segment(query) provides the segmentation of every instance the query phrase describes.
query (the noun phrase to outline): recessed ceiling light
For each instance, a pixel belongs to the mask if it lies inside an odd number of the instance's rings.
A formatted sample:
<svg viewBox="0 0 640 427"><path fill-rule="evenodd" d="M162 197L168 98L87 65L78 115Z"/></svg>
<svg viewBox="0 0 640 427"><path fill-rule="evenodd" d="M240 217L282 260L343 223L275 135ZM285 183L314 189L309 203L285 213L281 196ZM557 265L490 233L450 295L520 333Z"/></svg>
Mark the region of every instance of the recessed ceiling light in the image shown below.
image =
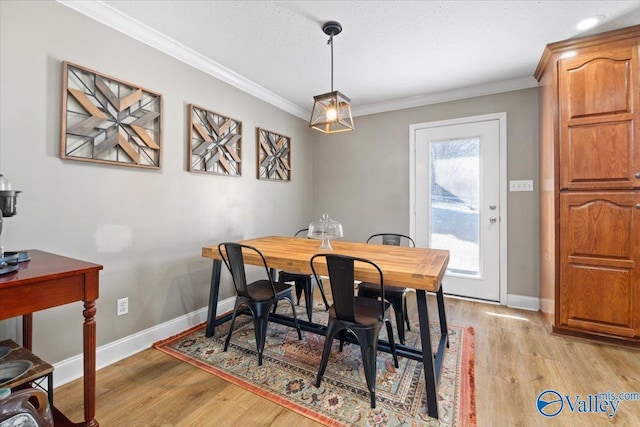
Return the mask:
<svg viewBox="0 0 640 427"><path fill-rule="evenodd" d="M579 22L576 27L579 31L582 31L590 29L595 27L605 21L605 16L603 15L595 15L593 16L585 19Z"/></svg>

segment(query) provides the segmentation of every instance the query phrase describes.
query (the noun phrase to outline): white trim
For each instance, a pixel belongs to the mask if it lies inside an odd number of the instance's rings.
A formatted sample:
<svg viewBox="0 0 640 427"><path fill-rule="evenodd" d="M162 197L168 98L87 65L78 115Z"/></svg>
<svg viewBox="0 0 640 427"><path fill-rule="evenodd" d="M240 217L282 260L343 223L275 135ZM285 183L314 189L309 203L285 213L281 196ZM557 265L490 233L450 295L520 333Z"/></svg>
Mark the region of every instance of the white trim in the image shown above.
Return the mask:
<svg viewBox="0 0 640 427"><path fill-rule="evenodd" d="M310 112L300 107L231 70L152 28L138 21L101 1L88 1L56 0L60 3L74 10L129 36L212 76L304 120L309 120Z"/></svg>
<svg viewBox="0 0 640 427"><path fill-rule="evenodd" d="M96 369L100 369L141 351L151 347L153 343L179 333L206 320L208 308L204 307L195 311L131 335L99 347L96 351ZM79 378L83 377L83 355L80 354L54 364L54 386L57 387ZM232 310L235 302L235 296L218 302L217 313L224 313Z"/></svg>
<svg viewBox="0 0 640 427"><path fill-rule="evenodd" d="M308 120L311 112L300 107L224 66L212 60L171 38L123 13L102 1L56 0L57 2L154 48L268 103L304 120ZM427 94L353 107L352 112L353 117L427 105L529 88L539 86L533 75L517 78Z"/></svg>
<svg viewBox="0 0 640 427"><path fill-rule="evenodd" d="M537 297L524 296L520 295L508 294L507 297L507 306L511 308L524 309L522 310L539 311L540 309L540 299Z"/></svg>
<svg viewBox="0 0 640 427"><path fill-rule="evenodd" d="M448 298L467 301L491 305L500 305L500 303L495 301L491 301L482 299L468 297L444 293L444 298Z"/></svg>
<svg viewBox="0 0 640 427"><path fill-rule="evenodd" d="M403 98L360 106L354 106L352 109L352 116L359 116L379 113L446 102L512 91L530 88L538 86L538 83L534 77L528 76L473 86L450 90L434 93Z"/></svg>
<svg viewBox="0 0 640 427"><path fill-rule="evenodd" d="M415 167L416 141L415 134L420 129L435 127L455 125L481 121L498 120L500 136L499 159L500 164L499 179L500 191L500 254L500 304L507 305L507 264L508 260L507 241L507 172L507 112L497 113L417 124L410 125L410 148L409 182L410 202L409 210L410 220L410 237L416 238L416 194L415 181L416 171Z"/></svg>
<svg viewBox="0 0 640 427"><path fill-rule="evenodd" d="M500 303L504 305L507 301L508 281L507 283L508 261L507 240L508 229L507 225L508 213L508 193L507 160L507 112L497 113L500 123L500 193Z"/></svg>

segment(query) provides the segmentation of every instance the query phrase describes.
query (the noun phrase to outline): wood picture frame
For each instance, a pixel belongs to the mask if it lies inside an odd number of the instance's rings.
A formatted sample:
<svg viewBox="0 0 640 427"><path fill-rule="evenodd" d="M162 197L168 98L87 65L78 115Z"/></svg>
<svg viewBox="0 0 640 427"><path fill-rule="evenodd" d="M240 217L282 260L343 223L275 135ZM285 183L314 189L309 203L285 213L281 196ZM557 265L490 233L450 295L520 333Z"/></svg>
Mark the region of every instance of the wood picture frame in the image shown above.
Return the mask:
<svg viewBox="0 0 640 427"><path fill-rule="evenodd" d="M256 127L256 146L257 150L256 154L257 164L257 179L264 180L291 181L291 138L262 128Z"/></svg>
<svg viewBox="0 0 640 427"><path fill-rule="evenodd" d="M160 169L161 163L162 131L162 95L158 93L124 81L69 62L63 61L62 80L61 136L60 157L66 159L153 169Z"/></svg>
<svg viewBox="0 0 640 427"><path fill-rule="evenodd" d="M190 103L189 108L188 171L193 172L241 177L242 161L241 157L242 141L242 122L195 105Z"/></svg>

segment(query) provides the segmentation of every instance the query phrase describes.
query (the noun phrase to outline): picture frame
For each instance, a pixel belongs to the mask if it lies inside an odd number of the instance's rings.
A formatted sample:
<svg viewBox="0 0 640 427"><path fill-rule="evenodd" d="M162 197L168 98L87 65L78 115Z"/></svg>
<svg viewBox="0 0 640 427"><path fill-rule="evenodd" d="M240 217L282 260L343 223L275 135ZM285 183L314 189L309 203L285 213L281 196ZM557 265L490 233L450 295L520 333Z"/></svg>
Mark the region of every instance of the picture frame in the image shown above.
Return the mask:
<svg viewBox="0 0 640 427"><path fill-rule="evenodd" d="M190 103L189 107L188 170L192 172L240 177L242 173L242 122Z"/></svg>
<svg viewBox="0 0 640 427"><path fill-rule="evenodd" d="M66 159L153 169L161 169L162 129L162 112L163 98L161 94L142 87L64 60L62 70L62 93L60 158Z"/></svg>
<svg viewBox="0 0 640 427"><path fill-rule="evenodd" d="M257 164L257 179L264 180L287 181L291 181L291 138L259 127L256 127L256 144L257 152L256 156Z"/></svg>

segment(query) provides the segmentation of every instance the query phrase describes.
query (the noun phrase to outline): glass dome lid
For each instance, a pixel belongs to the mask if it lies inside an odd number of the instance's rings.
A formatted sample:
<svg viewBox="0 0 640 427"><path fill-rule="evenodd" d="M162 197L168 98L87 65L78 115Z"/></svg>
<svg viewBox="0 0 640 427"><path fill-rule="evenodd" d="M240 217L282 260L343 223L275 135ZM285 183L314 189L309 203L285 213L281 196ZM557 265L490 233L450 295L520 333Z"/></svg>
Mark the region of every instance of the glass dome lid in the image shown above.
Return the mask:
<svg viewBox="0 0 640 427"><path fill-rule="evenodd" d="M330 240L344 237L342 224L337 221L330 219L328 214L323 214L321 219L313 222L309 224L307 237L319 240L323 240L319 249L324 250L332 250Z"/></svg>
<svg viewBox="0 0 640 427"><path fill-rule="evenodd" d="M7 178L5 177L0 173L0 191L10 191L11 189L11 184Z"/></svg>

